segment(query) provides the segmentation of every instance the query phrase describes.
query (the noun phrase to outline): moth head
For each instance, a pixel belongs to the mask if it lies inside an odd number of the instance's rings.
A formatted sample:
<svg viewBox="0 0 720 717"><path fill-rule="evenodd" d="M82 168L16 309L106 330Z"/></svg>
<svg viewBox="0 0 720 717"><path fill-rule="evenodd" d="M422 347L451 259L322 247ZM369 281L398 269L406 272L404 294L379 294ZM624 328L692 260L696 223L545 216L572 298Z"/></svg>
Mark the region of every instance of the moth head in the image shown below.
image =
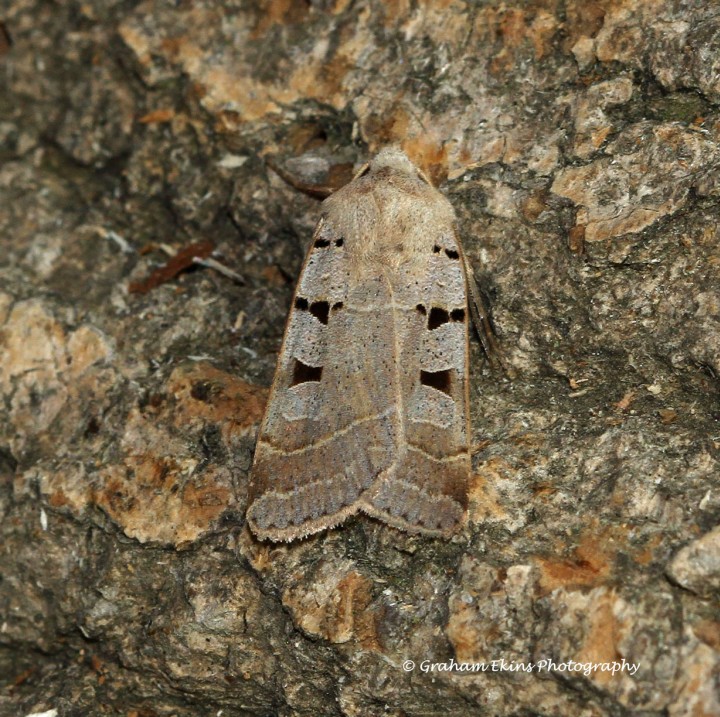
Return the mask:
<svg viewBox="0 0 720 717"><path fill-rule="evenodd" d="M399 146L395 145L384 147L357 176L363 176L370 173L376 173L383 169L387 168L398 173L408 175L414 178L420 178L423 182L430 183L424 173L416 167Z"/></svg>

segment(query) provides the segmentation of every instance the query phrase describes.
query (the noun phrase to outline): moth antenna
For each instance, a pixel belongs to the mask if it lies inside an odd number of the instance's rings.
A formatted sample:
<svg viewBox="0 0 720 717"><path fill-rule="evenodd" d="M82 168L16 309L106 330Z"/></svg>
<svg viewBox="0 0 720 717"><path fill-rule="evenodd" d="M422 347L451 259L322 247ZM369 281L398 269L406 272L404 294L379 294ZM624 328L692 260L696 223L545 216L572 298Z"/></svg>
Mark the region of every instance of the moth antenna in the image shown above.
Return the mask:
<svg viewBox="0 0 720 717"><path fill-rule="evenodd" d="M479 285L469 261L465 258L465 266L469 297L469 306L473 325L492 370L501 370L509 380L517 377L514 370L503 358L502 354L493 325L489 303L486 299Z"/></svg>
<svg viewBox="0 0 720 717"><path fill-rule="evenodd" d="M418 167L416 169L419 178L431 187L435 187L434 183L431 180L429 176L425 171Z"/></svg>
<svg viewBox="0 0 720 717"><path fill-rule="evenodd" d="M353 177L353 181L365 175L369 172L370 168L370 163L366 161L360 168Z"/></svg>
<svg viewBox="0 0 720 717"><path fill-rule="evenodd" d="M278 164L272 156L266 156L265 161L266 165L282 179L288 184L299 191L315 199L322 200L331 195L337 189L328 185L304 182Z"/></svg>

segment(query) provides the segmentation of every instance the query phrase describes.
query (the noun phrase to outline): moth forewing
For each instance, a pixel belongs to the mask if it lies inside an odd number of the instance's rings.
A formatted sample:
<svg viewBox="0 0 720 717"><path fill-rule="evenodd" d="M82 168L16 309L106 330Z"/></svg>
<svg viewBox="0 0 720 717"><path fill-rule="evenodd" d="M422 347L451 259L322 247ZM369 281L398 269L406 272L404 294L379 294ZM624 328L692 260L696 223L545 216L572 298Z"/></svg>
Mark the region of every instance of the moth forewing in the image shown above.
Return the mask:
<svg viewBox="0 0 720 717"><path fill-rule="evenodd" d="M248 523L259 539L290 541L338 524L360 510L405 531L438 536L450 536L464 516L470 467L468 393L468 299L464 257L455 233L453 208L398 149L389 148L378 154L365 171L323 203L323 213L305 260L291 308L266 413L259 434L249 490Z"/></svg>

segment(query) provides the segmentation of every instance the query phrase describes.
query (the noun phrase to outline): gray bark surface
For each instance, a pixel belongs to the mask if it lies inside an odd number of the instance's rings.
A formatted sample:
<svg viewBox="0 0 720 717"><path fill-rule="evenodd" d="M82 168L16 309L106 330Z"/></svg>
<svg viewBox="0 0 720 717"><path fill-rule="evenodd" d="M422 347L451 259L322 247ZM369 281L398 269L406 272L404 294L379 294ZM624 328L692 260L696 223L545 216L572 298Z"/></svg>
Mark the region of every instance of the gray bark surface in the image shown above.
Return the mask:
<svg viewBox="0 0 720 717"><path fill-rule="evenodd" d="M288 0L183 3L5 0L0 18L0 716L374 715L700 716L720 714L720 229L720 5L690 0L539 0L535 2ZM248 473L294 283L320 207L266 166L265 156L307 185L336 186L382 145L396 141L430 174L457 209L464 249L492 305L499 342L514 380L488 368L473 344L472 411L475 450L467 526L451 542L411 537L364 517L289 546L259 543L244 521ZM471 674L422 667L452 661L487 667ZM241 275L242 282L190 260L195 252ZM637 663L635 674L568 667Z"/></svg>

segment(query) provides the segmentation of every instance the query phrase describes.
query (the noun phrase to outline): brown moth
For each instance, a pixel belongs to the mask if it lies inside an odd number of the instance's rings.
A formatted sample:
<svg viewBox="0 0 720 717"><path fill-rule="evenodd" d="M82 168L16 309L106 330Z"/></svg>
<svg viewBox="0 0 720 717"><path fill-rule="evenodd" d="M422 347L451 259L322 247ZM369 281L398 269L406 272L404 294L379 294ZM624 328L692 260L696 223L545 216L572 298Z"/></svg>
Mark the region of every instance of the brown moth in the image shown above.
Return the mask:
<svg viewBox="0 0 720 717"><path fill-rule="evenodd" d="M468 387L468 280L464 257L455 232L455 212L448 201L398 148L385 148L351 182L327 198L302 269L289 317L265 416L260 429L250 481L247 521L257 538L287 542L337 525L349 516L360 511L407 532L446 537L456 530L465 513L470 469Z"/></svg>

